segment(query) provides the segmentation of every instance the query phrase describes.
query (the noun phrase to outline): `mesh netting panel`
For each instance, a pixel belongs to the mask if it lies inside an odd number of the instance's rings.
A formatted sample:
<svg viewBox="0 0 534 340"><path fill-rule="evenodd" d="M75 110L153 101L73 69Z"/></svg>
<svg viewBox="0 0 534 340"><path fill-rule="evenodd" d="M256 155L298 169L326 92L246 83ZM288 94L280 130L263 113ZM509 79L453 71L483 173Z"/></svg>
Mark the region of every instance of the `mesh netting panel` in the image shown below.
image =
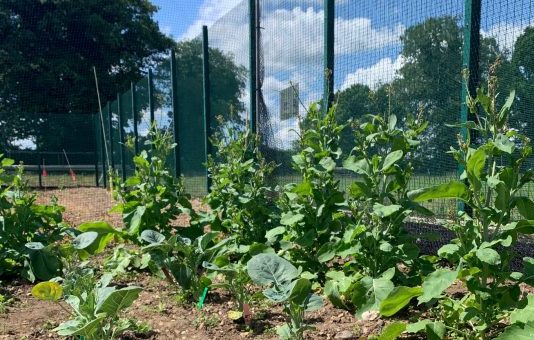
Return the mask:
<svg viewBox="0 0 534 340"><path fill-rule="evenodd" d="M418 171L411 184L416 188L445 182L456 176L457 166L451 156L446 153L451 145L455 145L457 130L445 126L459 121L460 107L463 30L463 1L459 0L438 2L429 0L370 1L342 2L336 6L335 79L336 99L338 103L337 116L341 122L367 114L396 115L402 125L410 115L422 114L430 124L417 157L419 161ZM433 203L433 209L440 217L454 211L455 203ZM354 142L352 134L348 129L343 135L342 148L345 154L349 154ZM351 180L350 175L340 172L341 184L346 187Z"/></svg>
<svg viewBox="0 0 534 340"><path fill-rule="evenodd" d="M323 78L324 74L323 57L324 13L322 7L303 0L278 0L276 1L260 1L261 13L261 34L262 64L264 73L263 80L263 97L268 114L260 123L260 132L265 131L272 133L272 137L264 147L265 157L281 165L277 168L275 179L277 183L282 184L299 180L291 167L291 156L296 149L296 143L298 136L298 116L304 117L307 108L311 103L321 100L323 92Z"/></svg>
<svg viewBox="0 0 534 340"><path fill-rule="evenodd" d="M200 39L194 39L196 40L179 43L176 53L179 125L178 145L180 152L182 173L185 178L185 183L187 192L194 196L200 196L206 194L205 161L205 138L203 118L202 56L202 43Z"/></svg>
<svg viewBox="0 0 534 340"><path fill-rule="evenodd" d="M481 32L483 37L480 50L481 57L480 66L482 71L487 70L487 65L494 60L496 55L501 56L501 63L497 72L500 104L505 100L511 90L516 90L516 99L512 108L511 117L511 127L515 128L533 140L534 136L534 8L534 1L530 0L507 1L499 0L482 0L482 9ZM522 189L524 195L533 196L534 186L528 185ZM534 164L534 157L530 157L525 168L532 168ZM483 80L487 75L483 72Z"/></svg>
<svg viewBox="0 0 534 340"><path fill-rule="evenodd" d="M120 176L122 176L121 148L121 143L119 131L118 103L119 102L115 101L110 104L112 129L111 133L112 143L112 165L116 173Z"/></svg>
<svg viewBox="0 0 534 340"><path fill-rule="evenodd" d="M156 67L153 74L155 121L159 129L161 129L172 133L172 121L173 117L172 102L171 67L170 59L163 62ZM174 153L171 153L167 160L167 166L172 169L172 173L175 173L175 168Z"/></svg>
<svg viewBox="0 0 534 340"><path fill-rule="evenodd" d="M131 89L121 94L121 110L122 118L121 120L122 124L123 134L125 145L121 145L124 151L126 176L130 176L133 174L134 168L133 160L134 150L126 146L129 139L134 137L133 120L133 115L132 96Z"/></svg>
<svg viewBox="0 0 534 340"><path fill-rule="evenodd" d="M138 146L140 151L148 148L145 144L150 126L150 114L148 86L148 79L149 78L145 77L136 83L136 106L138 113L137 119L138 139Z"/></svg>

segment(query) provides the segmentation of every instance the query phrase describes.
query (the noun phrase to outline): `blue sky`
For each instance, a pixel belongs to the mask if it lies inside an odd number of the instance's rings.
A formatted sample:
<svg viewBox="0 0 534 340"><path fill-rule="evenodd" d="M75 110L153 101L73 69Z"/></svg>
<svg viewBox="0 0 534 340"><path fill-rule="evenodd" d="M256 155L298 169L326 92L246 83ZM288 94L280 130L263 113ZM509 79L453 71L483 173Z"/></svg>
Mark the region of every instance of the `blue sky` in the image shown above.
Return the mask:
<svg viewBox="0 0 534 340"><path fill-rule="evenodd" d="M152 0L152 3L161 8L155 16L161 27L166 30L170 28L170 33L175 37L181 36L187 29L198 17L200 6L205 1L199 0Z"/></svg>

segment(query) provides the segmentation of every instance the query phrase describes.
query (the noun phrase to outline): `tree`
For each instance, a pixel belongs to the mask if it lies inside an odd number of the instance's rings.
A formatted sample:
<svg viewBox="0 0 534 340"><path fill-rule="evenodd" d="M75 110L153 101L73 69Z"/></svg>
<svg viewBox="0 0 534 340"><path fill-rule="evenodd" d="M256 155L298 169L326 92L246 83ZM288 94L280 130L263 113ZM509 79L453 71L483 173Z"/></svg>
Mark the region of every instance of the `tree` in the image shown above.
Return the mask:
<svg viewBox="0 0 534 340"><path fill-rule="evenodd" d="M456 144L456 131L447 125L457 123L460 118L462 73L462 53L463 39L462 30L456 18L447 16L436 18L431 18L419 24L409 27L401 37L403 45L401 53L405 61L402 67L398 70L396 79L392 82L391 87L397 101L396 106L403 108L405 115L422 113L424 117L430 122L430 126L425 137L426 143L435 146L424 153L426 169L435 172L448 172L455 171L455 165L447 159L441 163L440 159L450 146ZM488 66L496 60L501 53L495 39L482 37L481 42L481 70L487 70ZM486 77L484 72L481 77Z"/></svg>
<svg viewBox="0 0 534 340"><path fill-rule="evenodd" d="M33 132L31 125L36 125L40 117L33 114L52 113L72 114L76 113L89 114L98 110L93 71L93 65L97 69L101 94L104 102L129 86L129 82L139 80L147 65L153 65L163 58L163 53L173 46L174 42L159 31L159 27L152 17L157 8L147 0L2 0L0 4L0 106L2 130L19 133L19 138L25 138ZM22 129L14 129L22 113L32 120L25 123ZM63 125L55 128L69 128L69 119L64 119ZM81 137L77 148L82 148L86 141ZM50 133L55 133L53 128Z"/></svg>
<svg viewBox="0 0 534 340"><path fill-rule="evenodd" d="M336 113L336 119L338 123L343 124L352 119L355 119L367 114L375 114L371 99L373 92L368 86L360 84L354 84L348 88L337 93L335 100L337 104ZM345 128L342 133L340 144L342 150L345 155L348 155L355 144L354 141L354 135L351 128Z"/></svg>
<svg viewBox="0 0 534 340"><path fill-rule="evenodd" d="M511 88L516 89L516 99L512 113L512 123L514 127L522 127L522 132L534 141L534 56L532 52L534 49L534 27L527 27L524 31L518 38L515 43L514 50L511 60L511 65L513 78ZM505 93L501 90L502 95L499 97L505 97Z"/></svg>
<svg viewBox="0 0 534 340"><path fill-rule="evenodd" d="M182 164L184 173L199 173L204 171L204 144L203 95L202 44L199 39L177 43L176 56L178 91L178 107L180 119L180 129L179 142L182 146L181 150ZM211 121L212 132L216 130L217 116L221 116L227 122L232 114L234 118L245 109L241 99L246 83L246 69L242 66L236 65L233 56L215 48L209 48L210 57L211 103L211 110L212 114Z"/></svg>

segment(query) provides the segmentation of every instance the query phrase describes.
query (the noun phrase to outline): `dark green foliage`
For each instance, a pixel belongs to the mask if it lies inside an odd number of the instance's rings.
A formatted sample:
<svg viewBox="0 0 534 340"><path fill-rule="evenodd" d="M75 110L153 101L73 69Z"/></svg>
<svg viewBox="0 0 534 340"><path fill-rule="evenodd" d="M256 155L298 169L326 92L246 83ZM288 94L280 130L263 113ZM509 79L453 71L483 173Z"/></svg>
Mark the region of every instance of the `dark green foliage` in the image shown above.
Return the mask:
<svg viewBox="0 0 534 340"><path fill-rule="evenodd" d="M423 284L425 295L420 298L420 303L436 298L457 278L463 282L469 292L461 301L448 296L440 300L437 310L438 317L445 321L454 336L465 336L472 338L485 338L497 322L505 317L515 308L524 304L519 286L523 283L532 284L532 259L525 257L523 272L513 272L509 266L515 255L513 249L520 235L534 233L533 215L534 201L522 195L521 189L533 181L532 170L523 170L524 163L532 153L531 141L508 125L510 113L515 97L515 92L511 93L502 108L497 105L496 71L492 66L487 90L479 89L475 97L468 97L467 101L471 111L477 118L478 122L467 122L464 128L479 135L478 144L471 140L469 133L459 139L458 148L451 148L450 152L454 158L464 169L461 177L466 183L457 182L450 185L419 189L409 194L416 201L445 198L457 198L471 208L471 214L461 213L458 221L447 226L458 236L451 243L442 247L437 255L455 264L459 268L455 273L441 269L436 270L452 277L434 294L423 300L429 289L436 289L436 284L426 283L437 275L430 274ZM515 215L516 208L520 216Z"/></svg>
<svg viewBox="0 0 534 340"><path fill-rule="evenodd" d="M280 338L285 340L294 339L303 340L305 330L313 330L313 327L305 323L305 312L317 310L322 307L323 303L322 298L312 293L312 283L307 279L301 277L301 272L288 261L274 254L260 254L253 257L247 264L247 272L251 279L257 284L263 286L269 286L262 292L270 301L283 304L285 312L288 318L288 322L281 326L277 327L277 332Z"/></svg>
<svg viewBox="0 0 534 340"><path fill-rule="evenodd" d="M334 177L334 172L341 155L340 138L344 126L337 123L335 117L335 108L332 108L324 117L314 104L310 109L305 122L301 128L300 149L299 153L293 156L293 167L300 175L302 179L300 183L286 185L279 201L281 213L280 227L270 232L272 241L282 235L280 245L292 262L311 272L319 274L319 281L324 281L324 276L327 270L326 263L333 258L332 248L342 235L344 214L340 209L345 201L343 194L339 188L339 181Z"/></svg>
<svg viewBox="0 0 534 340"><path fill-rule="evenodd" d="M211 280L204 274L203 262L212 262L216 257L224 254L225 249L224 245L232 239L230 238L217 242L218 233L214 232L210 232L202 235L193 240L175 235L168 238L158 232L151 230L146 230L141 233L141 238L144 243L149 245L142 248L143 252L150 254L152 260L163 274L169 283L173 284L177 284L183 289L185 297L193 301L198 299L205 288L210 286Z"/></svg>
<svg viewBox="0 0 534 340"><path fill-rule="evenodd" d="M62 264L59 259L59 252L54 243L62 238L67 225L62 222L62 215L64 208L58 205L55 201L50 205L41 205L36 203L37 195L30 192L23 177L22 166L15 175L10 177L5 172L5 167L13 165L13 161L0 156L0 276L23 276L29 280L33 281L37 279L47 280L61 273Z"/></svg>
<svg viewBox="0 0 534 340"><path fill-rule="evenodd" d="M375 278L398 263L413 265L413 261L417 258L419 251L403 228L405 219L414 211L426 213L425 209L412 202L407 196L409 184L415 168L415 155L420 143L419 139L429 124L420 118L408 118L406 129L399 127L396 116L392 115L385 119L380 116L365 116L353 123L355 136L355 145L350 155L344 162L344 168L358 176L358 180L352 183L348 190L348 199L353 221L347 229L344 240L356 252L351 266L358 271Z"/></svg>
<svg viewBox="0 0 534 340"><path fill-rule="evenodd" d="M225 126L212 139L216 152L216 157L210 157L208 161L209 175L212 179L211 192L206 196L205 201L211 208L210 226L214 230L218 230L235 237L238 243L244 245L249 245L255 242L262 243L266 241L264 234L274 226L275 206L269 196L272 196L271 189L265 185L276 165L267 162L259 150L260 142L258 137L247 131L240 131L235 126Z"/></svg>
<svg viewBox="0 0 534 340"><path fill-rule="evenodd" d="M114 189L114 196L120 202L113 210L122 212L123 220L127 229L127 233L134 242L138 242L138 238L144 230L155 230L168 237L174 233L171 223L182 213L194 214L189 200L190 198L185 192L182 178L176 178L170 171L165 161L176 145L172 141L172 135L168 132L159 130L154 124L149 131L149 137L146 143L148 150L144 150L134 157L135 174L122 183L117 177Z"/></svg>
<svg viewBox="0 0 534 340"><path fill-rule="evenodd" d="M7 0L0 2L0 43L3 52L0 61L0 77L2 81L0 88L0 112L10 112L1 116L3 135L7 136L15 130L24 139L33 131L31 126L38 123L36 114L47 113L95 113L98 109L93 70L93 65L97 69L101 94L104 100L115 97L117 92L129 88L130 82L140 79L146 67L162 59L162 54L176 44L160 32L157 22L152 18L157 9L149 0L90 0L84 1L64 0ZM38 145L41 150L54 146L57 130L74 131L76 120L65 119L60 121L49 121L50 129L48 134L39 133ZM78 139L71 139L69 145L76 150L88 142L79 134L72 134ZM20 127L20 115L25 115L28 120ZM16 125L23 129L15 129Z"/></svg>

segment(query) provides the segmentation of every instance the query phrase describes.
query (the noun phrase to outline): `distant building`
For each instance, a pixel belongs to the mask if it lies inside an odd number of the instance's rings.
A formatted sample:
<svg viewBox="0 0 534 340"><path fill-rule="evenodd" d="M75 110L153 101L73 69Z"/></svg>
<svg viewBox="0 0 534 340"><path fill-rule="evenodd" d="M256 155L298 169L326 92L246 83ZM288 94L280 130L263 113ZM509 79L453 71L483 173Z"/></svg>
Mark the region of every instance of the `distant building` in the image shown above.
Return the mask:
<svg viewBox="0 0 534 340"><path fill-rule="evenodd" d="M286 120L295 117L297 117L299 108L299 99L298 101L299 93L299 84L294 84L294 85L282 90L280 93L280 120Z"/></svg>

